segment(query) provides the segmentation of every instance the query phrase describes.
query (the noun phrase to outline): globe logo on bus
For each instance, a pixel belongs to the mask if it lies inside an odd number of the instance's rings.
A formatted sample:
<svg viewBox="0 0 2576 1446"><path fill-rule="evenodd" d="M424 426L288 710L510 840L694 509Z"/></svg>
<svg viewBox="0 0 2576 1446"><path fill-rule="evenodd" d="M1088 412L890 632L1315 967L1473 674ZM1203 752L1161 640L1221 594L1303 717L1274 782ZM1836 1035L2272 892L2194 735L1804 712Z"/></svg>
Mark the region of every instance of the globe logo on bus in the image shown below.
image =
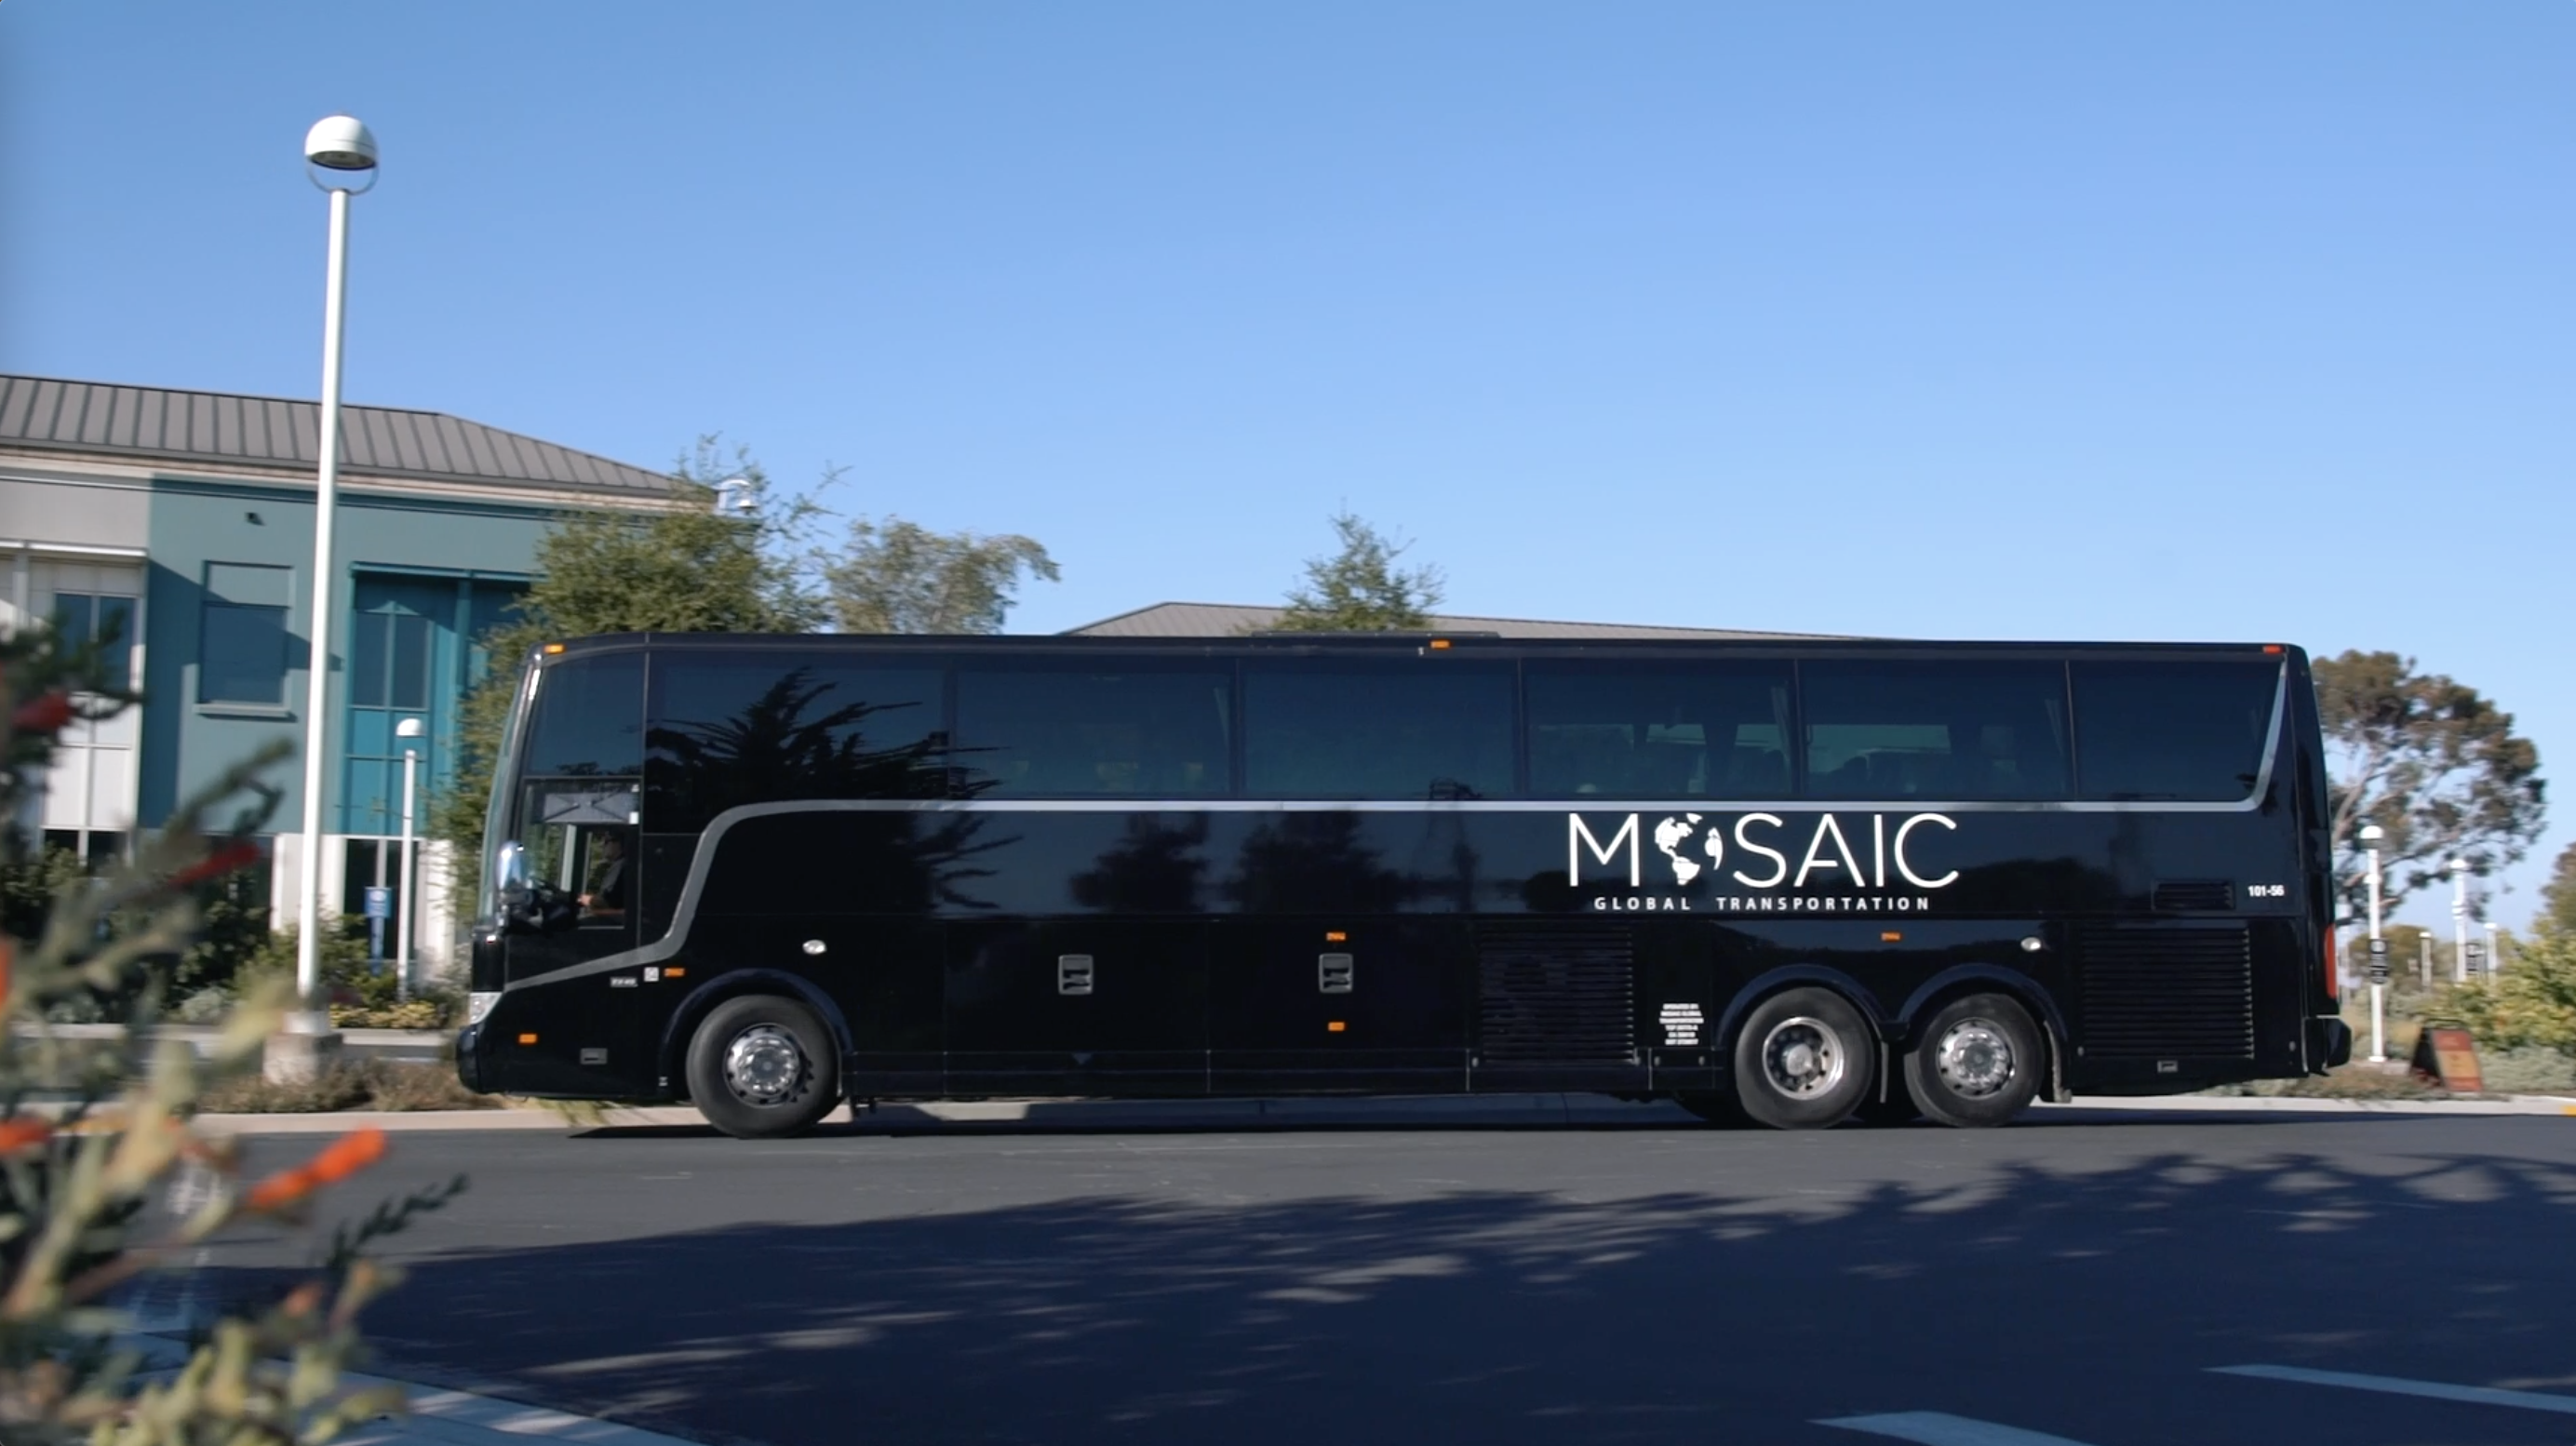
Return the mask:
<svg viewBox="0 0 2576 1446"><path fill-rule="evenodd" d="M1667 817L1655 826L1652 836L1656 846L1670 864L1677 885L1686 886L1698 877L1704 869L1713 869L1722 861L1724 852L1722 829L1714 826L1707 828L1701 851L1708 857L1705 865L1681 853L1682 848L1702 825L1702 814L1689 813L1679 818Z"/></svg>

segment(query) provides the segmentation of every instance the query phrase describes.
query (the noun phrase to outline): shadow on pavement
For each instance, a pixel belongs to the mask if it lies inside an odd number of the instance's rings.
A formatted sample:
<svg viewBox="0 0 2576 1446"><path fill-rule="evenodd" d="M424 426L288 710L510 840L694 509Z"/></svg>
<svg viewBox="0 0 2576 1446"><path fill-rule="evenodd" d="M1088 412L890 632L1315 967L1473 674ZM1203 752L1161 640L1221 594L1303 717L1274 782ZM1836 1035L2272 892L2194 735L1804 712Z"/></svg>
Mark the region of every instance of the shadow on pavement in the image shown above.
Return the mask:
<svg viewBox="0 0 2576 1446"><path fill-rule="evenodd" d="M2494 1383L2568 1356L2576 1168L2411 1143L2358 1169L2312 1151L2220 1160L2197 1150L2096 1150L2097 1169L2021 1140L1928 1133L1872 1159L1817 1153L1845 1136L1777 1137L1763 1152L1706 1152L1678 1131L1643 1192L1570 1173L1543 1190L1445 1189L1419 1179L1236 1204L1160 1200L1123 1175L1115 1190L1001 1208L961 1208L935 1188L845 1223L768 1225L422 1259L372 1323L392 1362L484 1380L511 1377L552 1404L680 1433L781 1443L1084 1442L1709 1442L1813 1439L1801 1422L1857 1412L1940 1408L2096 1441L2105 1418L2130 1442L2284 1439L2318 1404L2275 1383L2205 1376L2207 1366L2266 1361ZM1080 1171L1088 1151L1014 1161L1030 1170Z"/></svg>

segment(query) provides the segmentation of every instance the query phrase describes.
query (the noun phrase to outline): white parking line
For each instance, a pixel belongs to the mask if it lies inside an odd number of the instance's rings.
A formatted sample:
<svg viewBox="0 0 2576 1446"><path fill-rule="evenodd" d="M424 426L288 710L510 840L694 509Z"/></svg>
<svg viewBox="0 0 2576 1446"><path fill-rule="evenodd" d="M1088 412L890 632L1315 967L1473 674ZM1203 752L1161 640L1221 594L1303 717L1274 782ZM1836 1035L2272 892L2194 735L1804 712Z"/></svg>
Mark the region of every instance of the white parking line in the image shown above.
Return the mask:
<svg viewBox="0 0 2576 1446"><path fill-rule="evenodd" d="M1938 1412L1908 1412L1819 1420L1813 1423L1918 1443L1922 1446L2084 1446L2067 1438Z"/></svg>
<svg viewBox="0 0 2576 1446"><path fill-rule="evenodd" d="M2257 1364L2209 1369L2213 1372L2310 1384L2330 1386L2572 1415L2576 1415L2576 1397L2498 1388L2468 1386L2365 1374Z"/></svg>

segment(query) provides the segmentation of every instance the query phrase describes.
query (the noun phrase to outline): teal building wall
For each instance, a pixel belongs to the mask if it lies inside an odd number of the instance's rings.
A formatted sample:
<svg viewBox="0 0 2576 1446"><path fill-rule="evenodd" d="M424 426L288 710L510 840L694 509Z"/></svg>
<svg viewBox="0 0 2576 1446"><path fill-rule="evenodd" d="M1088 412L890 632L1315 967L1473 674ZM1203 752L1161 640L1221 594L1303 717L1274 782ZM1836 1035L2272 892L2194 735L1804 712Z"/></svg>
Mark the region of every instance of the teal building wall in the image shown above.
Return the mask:
<svg viewBox="0 0 2576 1446"><path fill-rule="evenodd" d="M298 752L271 776L284 791L274 828L292 832L301 816L303 726L311 646L312 493L228 480L164 475L152 483L144 677L148 699L138 808L143 828L160 827L179 804L264 744L282 740ZM337 512L323 828L329 834L384 837L400 831L401 747L393 728L406 715L423 718L420 811L431 791L452 782L458 702L486 664L477 641L499 622L531 579L536 548L555 514L547 508L342 489ZM274 601L284 606L274 701L238 698L242 658L209 659L210 614ZM233 682L210 690L209 666Z"/></svg>

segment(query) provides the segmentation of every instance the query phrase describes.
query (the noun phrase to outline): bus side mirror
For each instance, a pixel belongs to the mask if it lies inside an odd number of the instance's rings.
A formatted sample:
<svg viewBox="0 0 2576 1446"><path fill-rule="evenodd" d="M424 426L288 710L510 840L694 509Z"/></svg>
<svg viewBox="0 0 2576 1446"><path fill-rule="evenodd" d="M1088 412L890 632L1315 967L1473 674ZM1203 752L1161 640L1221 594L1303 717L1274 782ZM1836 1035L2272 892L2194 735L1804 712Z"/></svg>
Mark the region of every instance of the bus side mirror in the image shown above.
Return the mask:
<svg viewBox="0 0 2576 1446"><path fill-rule="evenodd" d="M524 845L516 841L506 841L500 845L496 855L495 872L496 889L505 898L523 902L529 890L529 866Z"/></svg>
<svg viewBox="0 0 2576 1446"><path fill-rule="evenodd" d="M524 846L515 840L501 843L497 851L494 866L495 894L505 913L515 912L525 907L531 895L528 860Z"/></svg>

